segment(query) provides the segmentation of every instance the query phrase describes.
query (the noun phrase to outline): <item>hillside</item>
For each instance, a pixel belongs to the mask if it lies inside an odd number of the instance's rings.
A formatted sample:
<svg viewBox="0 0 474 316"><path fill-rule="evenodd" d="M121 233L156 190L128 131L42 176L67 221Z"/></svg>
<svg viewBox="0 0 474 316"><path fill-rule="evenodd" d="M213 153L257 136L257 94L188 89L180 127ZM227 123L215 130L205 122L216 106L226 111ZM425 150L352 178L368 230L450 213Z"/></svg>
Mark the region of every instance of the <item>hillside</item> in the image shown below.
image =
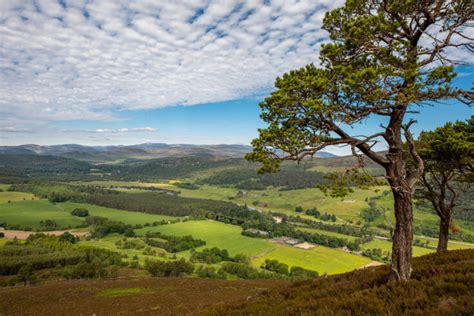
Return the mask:
<svg viewBox="0 0 474 316"><path fill-rule="evenodd" d="M21 314L49 315L66 314L125 314L196 315L283 315L306 314L333 315L358 315L362 314L381 315L387 314L396 315L407 314L430 315L471 315L474 309L474 250L462 250L424 256L414 259L413 279L405 283L387 283L388 266L369 268L335 276L325 277L293 284L280 281L260 280L247 280L233 281L187 278L160 278L140 277L126 273L116 280L72 280L54 281L34 286L0 289L0 313L8 315Z"/></svg>
<svg viewBox="0 0 474 316"><path fill-rule="evenodd" d="M230 144L208 145L178 144L150 143L142 143L144 144L130 145L126 146L122 145L112 146L86 146L74 144L67 144L48 146L44 146L31 144L16 146L0 146L0 154L31 154L57 156L62 156L87 161L97 162L118 159L145 159L169 157L198 156L210 156L228 158L241 158L247 153L251 151L251 147L247 145ZM324 151L319 153L317 157L336 157L334 155Z"/></svg>
<svg viewBox="0 0 474 316"><path fill-rule="evenodd" d="M412 279L408 282L400 283L387 282L389 266L385 266L360 270L344 274L298 283L285 288L266 292L246 300L223 306L219 306L204 313L210 315L292 315L296 314L341 315L358 315L362 314L379 315L404 315L408 314L439 315L471 315L474 311L474 250L459 250L444 253L428 255L414 259Z"/></svg>

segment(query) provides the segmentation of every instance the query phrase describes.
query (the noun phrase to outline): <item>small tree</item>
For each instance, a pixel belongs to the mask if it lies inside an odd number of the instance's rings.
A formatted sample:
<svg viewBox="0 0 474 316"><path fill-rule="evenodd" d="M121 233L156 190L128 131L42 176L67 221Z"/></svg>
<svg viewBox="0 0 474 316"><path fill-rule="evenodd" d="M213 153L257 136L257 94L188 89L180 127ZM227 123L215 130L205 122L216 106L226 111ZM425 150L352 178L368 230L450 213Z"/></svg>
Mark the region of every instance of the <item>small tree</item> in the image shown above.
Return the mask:
<svg viewBox="0 0 474 316"><path fill-rule="evenodd" d="M71 210L71 215L79 217L85 217L89 216L89 212L88 209L82 208L75 208L72 212Z"/></svg>
<svg viewBox="0 0 474 316"><path fill-rule="evenodd" d="M69 232L67 231L61 235L57 238L61 241L66 242L73 244L75 244L77 242L79 238L78 238Z"/></svg>
<svg viewBox="0 0 474 316"><path fill-rule="evenodd" d="M410 128L415 121L405 119L408 113L415 113L414 106L456 97L469 103L474 93L462 91L452 86L450 81L455 77L454 66L458 61L449 58L453 49L472 48L472 39L462 32L473 19L474 3L470 0L451 1L439 0L350 0L341 8L328 12L324 18L323 28L329 32L331 42L322 46L320 56L322 68L312 65L287 73L276 79L276 90L259 105L263 111L261 118L270 125L259 131L259 137L253 141L253 152L247 155L248 159L263 163L262 172L278 170L282 160L302 160L329 146L340 145L350 145L354 155L360 158L362 166L366 157L383 167L394 198L395 226L392 239L391 278L398 280L410 279L411 269L413 229L412 197L415 185L423 172L423 161L417 152ZM372 135L361 135L350 128L373 117L388 122ZM415 162L415 169L408 170L403 154L404 139L409 143L409 153ZM388 150L387 154L374 151L374 145L382 141ZM338 195L348 193L340 185Z"/></svg>
<svg viewBox="0 0 474 316"><path fill-rule="evenodd" d="M417 191L418 196L429 201L440 218L440 227L437 251L447 250L449 235L449 229L452 222L453 214L458 202L460 194L464 190L468 190L470 184L474 179L474 115L466 122L448 123L442 127L430 132L422 132L417 141L418 152L425 162L425 168L422 178L423 180Z"/></svg>
<svg viewBox="0 0 474 316"><path fill-rule="evenodd" d="M18 278L25 286L28 285L33 278L34 276L34 272L33 268L31 264L24 264L19 270L17 274Z"/></svg>

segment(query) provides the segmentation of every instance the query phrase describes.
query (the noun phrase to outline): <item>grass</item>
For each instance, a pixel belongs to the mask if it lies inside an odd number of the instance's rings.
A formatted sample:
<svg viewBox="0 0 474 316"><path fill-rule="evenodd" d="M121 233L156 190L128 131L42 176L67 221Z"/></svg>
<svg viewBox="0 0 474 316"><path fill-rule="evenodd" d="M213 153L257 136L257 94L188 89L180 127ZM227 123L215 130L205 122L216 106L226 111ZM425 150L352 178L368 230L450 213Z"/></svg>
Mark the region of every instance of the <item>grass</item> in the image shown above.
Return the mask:
<svg viewBox="0 0 474 316"><path fill-rule="evenodd" d="M438 221L439 221L438 217L434 214L430 212L417 209L414 205L414 225L420 225L422 224L426 226L429 225L433 226L437 226ZM390 223L395 223L395 218L393 208L393 198L392 194L382 196L376 200L376 205L377 207L385 209L385 216ZM376 225L380 223L380 222L375 221L369 224ZM388 190L387 186L384 190Z"/></svg>
<svg viewBox="0 0 474 316"><path fill-rule="evenodd" d="M372 241L361 245L361 249L366 250L366 249L379 248L384 252L391 252L392 248L392 244L390 241L378 240L374 240ZM421 247L414 246L412 247L413 255L414 257L425 255L431 253L436 251L434 250Z"/></svg>
<svg viewBox="0 0 474 316"><path fill-rule="evenodd" d="M333 198L326 196L317 188L281 191L277 188L269 188L265 190L241 190L231 187L224 187L205 185L196 190L179 188L170 181L166 183L152 183L117 181L95 181L90 183L108 187L112 185L117 186L139 186L146 187L153 186L180 191L182 197L188 197L230 201L229 197L233 197L231 201L242 205L246 204L252 206L254 202L258 201L257 209L265 211L274 211L297 216L318 221L315 217L293 212L296 206L301 206L306 209L315 207L321 211L336 215L338 219L336 223L356 222L361 219L360 212L368 206L366 198L380 196L383 191L389 190L388 186L382 186L374 187L368 190L356 189L342 200L338 198ZM384 222L395 223L393 208L393 196L389 194L382 197L376 201L378 207L384 208L386 221L381 217L370 223L371 227ZM414 225L421 225L438 226L438 216L430 212L420 210L415 207L414 212ZM470 222L457 221L466 232L474 234L474 226L470 226ZM240 197L236 196L239 191L246 191L245 195ZM138 189L130 190L124 189L128 192L142 192Z"/></svg>
<svg viewBox="0 0 474 316"><path fill-rule="evenodd" d="M459 241L449 240L448 244L448 248L449 250L466 249L472 249L474 248L474 244L467 243ZM424 241L429 241L430 246L432 246L436 247L438 242L438 239L429 237L414 236L414 239L418 239Z"/></svg>
<svg viewBox="0 0 474 316"><path fill-rule="evenodd" d="M330 236L338 238L345 239L349 241L354 241L358 238L353 236L352 236L329 231L312 228L306 227L296 227L296 229L302 231L311 233L315 233L323 235Z"/></svg>
<svg viewBox="0 0 474 316"><path fill-rule="evenodd" d="M301 206L306 209L315 207L324 212L334 214L342 220L354 220L358 219L358 212L367 205L364 198L379 195L381 191L386 189L386 187L378 187L368 190L357 189L343 200L336 198L327 197L318 189L314 188L284 191L281 191L277 188L269 188L266 190L242 190L247 193L241 197L237 197L237 193L241 190L230 187L224 187L205 185L200 186L198 190L192 190L179 188L171 182L167 183L153 183L110 181L97 181L89 183L107 187L113 186L153 186L180 191L182 197L188 197L209 199L229 201L229 197L232 197L235 203L252 205L256 200L259 203L255 207L262 210L282 212L291 215L297 215L294 211L296 206ZM299 215L308 218L314 218L303 214ZM130 192L138 192L141 190L127 190Z"/></svg>
<svg viewBox="0 0 474 316"><path fill-rule="evenodd" d="M21 201L10 203L4 203L0 204L0 222L4 222L10 225L19 225L25 228L28 227L34 229L40 229L41 225L40 222L46 220L53 220L58 224L57 229L63 229L80 225L84 220L76 217L75 217L58 206L52 204L46 200L37 200L31 201Z"/></svg>
<svg viewBox="0 0 474 316"><path fill-rule="evenodd" d="M0 184L0 190L5 191L6 191L10 188L10 184Z"/></svg>
<svg viewBox="0 0 474 316"><path fill-rule="evenodd" d="M138 257L138 262L143 265L146 259L161 260L165 260L171 256L163 250L161 251L166 254L165 258L146 255L143 254L143 249L139 250L135 249L119 249L114 243L119 240L124 238L123 236L115 234L111 234L97 240L81 240L78 244L85 246L90 246L102 248L121 253L128 258L123 260L127 261L131 261L134 256ZM130 240L134 238L126 238Z"/></svg>
<svg viewBox="0 0 474 316"><path fill-rule="evenodd" d="M101 291L97 294L98 296L107 297L120 297L134 295L150 293L152 293L156 290L150 288L136 287L132 288L113 288L105 289Z"/></svg>
<svg viewBox="0 0 474 316"><path fill-rule="evenodd" d="M127 276L114 280L106 279L84 280L65 280L46 282L33 286L0 288L0 314L5 315L69 315L74 314L93 315L196 315L206 307L212 305L238 301L271 289L284 287L288 283L277 280L238 280L234 281L196 278L169 278L135 277Z"/></svg>
<svg viewBox="0 0 474 316"><path fill-rule="evenodd" d="M8 201L13 202L25 200L31 200L35 198L33 194L29 193L19 192L0 192L0 203L8 203Z"/></svg>
<svg viewBox="0 0 474 316"><path fill-rule="evenodd" d="M90 185L94 185L106 187L114 187L127 186L148 187L164 187L171 186L170 184L162 182L158 182L154 183L152 182L130 181L124 181L104 180L97 180L99 181L81 182L74 182L77 184Z"/></svg>
<svg viewBox="0 0 474 316"><path fill-rule="evenodd" d="M136 234L143 235L148 231L160 232L167 235L174 235L179 236L190 235L198 239L206 240L206 245L196 249L201 249L215 247L228 250L231 255L244 254L253 257L258 256L273 249L275 246L266 240L247 237L241 235L242 228L241 227L214 221L189 221L174 224L151 227L147 227L142 229L136 230Z"/></svg>
<svg viewBox="0 0 474 316"><path fill-rule="evenodd" d="M195 238L201 239L206 241L206 245L198 248L197 250L206 248L215 247L228 250L231 255L242 253L253 257L253 261L254 265L259 266L266 259L276 259L291 266L299 266L317 271L321 273L327 272L329 274L346 272L367 264L370 260L364 257L347 253L342 251L325 247L319 246L309 250L305 250L278 244L269 240L252 238L240 235L241 228L237 226L225 224L213 221L189 221L175 224L140 229L136 231L139 234L144 234L148 231L158 231L164 234L173 235L191 235ZM181 256L187 257L189 252L180 253Z"/></svg>
<svg viewBox="0 0 474 316"><path fill-rule="evenodd" d="M276 249L259 258L253 260L254 265L259 266L267 259L276 259L281 262L286 263L289 267L294 266L298 266L316 271L320 274L326 273L329 274L334 274L348 272L360 267L372 261L365 257L352 254L339 250L321 246L318 246L309 250L303 250L289 246L283 245L277 245Z"/></svg>
<svg viewBox="0 0 474 316"><path fill-rule="evenodd" d="M413 271L411 280L400 282L389 281L390 266L386 265L380 267L365 269L330 277L304 281L273 291L268 291L262 295L247 298L231 305L220 304L204 315L363 315L471 315L474 308L474 284L473 280L474 268L474 250L459 250L437 254L433 254L413 259Z"/></svg>
<svg viewBox="0 0 474 316"><path fill-rule="evenodd" d="M119 221L128 224L135 225L139 224L152 223L157 221L166 220L166 221L171 220L177 219L177 217L163 215L151 214L136 212L127 211L104 207L91 204L66 202L58 204L61 208L70 213L74 208L85 208L89 210L89 214L93 216L98 216L105 217L111 220L115 221Z"/></svg>
<svg viewBox="0 0 474 316"><path fill-rule="evenodd" d="M181 191L181 196L187 197L204 198L229 201L229 197L233 197L232 201L241 204L247 204L252 206L257 200L258 204L255 207L262 210L281 212L290 215L298 215L294 212L295 206L301 206L306 209L316 207L322 212L334 214L342 220L357 220L360 210L368 205L364 198L378 195L386 187L377 187L370 190L366 190L356 189L343 200L325 196L323 192L316 188L282 191L276 188L270 188L266 190L248 190L243 197L237 197L238 189L232 188L204 185L196 190L191 190L178 188L168 184L167 188ZM301 214L302 217L314 219L312 216Z"/></svg>

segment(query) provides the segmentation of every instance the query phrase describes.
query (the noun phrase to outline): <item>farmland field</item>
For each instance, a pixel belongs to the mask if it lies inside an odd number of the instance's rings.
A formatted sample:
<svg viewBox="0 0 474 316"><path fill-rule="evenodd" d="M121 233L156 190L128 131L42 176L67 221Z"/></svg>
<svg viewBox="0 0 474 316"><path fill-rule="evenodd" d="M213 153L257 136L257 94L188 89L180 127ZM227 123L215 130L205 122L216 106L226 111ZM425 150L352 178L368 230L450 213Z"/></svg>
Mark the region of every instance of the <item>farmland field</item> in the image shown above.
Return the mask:
<svg viewBox="0 0 474 316"><path fill-rule="evenodd" d="M4 203L20 201L25 200L30 200L34 199L34 195L30 193L18 192L0 192L0 203Z"/></svg>
<svg viewBox="0 0 474 316"><path fill-rule="evenodd" d="M76 208L84 208L88 210L90 215L94 216L98 216L105 217L113 221L119 221L128 224L135 225L139 224L152 223L157 221L166 220L174 220L178 218L176 217L163 215L149 214L144 213L127 211L104 207L91 204L66 202L67 203L59 203L58 206L68 212L70 212Z"/></svg>
<svg viewBox="0 0 474 316"><path fill-rule="evenodd" d="M134 185L141 186L153 186L180 191L180 195L184 197L211 199L229 201L230 197L235 203L253 205L258 209L275 211L285 213L291 215L295 215L294 210L295 206L301 206L306 209L316 207L321 211L331 213L345 220L356 219L360 210L368 205L364 198L378 195L386 187L378 187L368 190L355 189L355 192L350 194L343 200L326 196L317 188L282 191L277 188L269 188L265 190L253 190L245 191L245 194L238 196L239 189L227 187L204 185L195 190L180 188L170 183L156 183L124 182L96 181L95 184L105 186L115 185L130 186ZM302 213L301 217L313 218ZM129 192L137 192L140 190L129 190Z"/></svg>
<svg viewBox="0 0 474 316"><path fill-rule="evenodd" d="M107 236L96 240L82 240L78 243L81 245L101 248L117 252L122 254L128 258L124 261L130 261L135 255L138 259L138 262L143 265L146 259L158 259L154 256L144 255L143 250L131 249L119 249L115 244L118 240L122 240L124 237L120 235L116 234L111 234ZM166 255L164 257L160 257L161 260L169 258L171 256L163 250L162 252Z"/></svg>
<svg viewBox="0 0 474 316"><path fill-rule="evenodd" d="M326 196L317 188L281 191L277 188L269 188L265 190L253 190L245 191L245 195L242 196L238 195L239 189L233 188L205 185L201 186L196 190L183 189L170 184L165 185L156 183L155 185L163 188L176 190L181 192L181 196L185 197L202 198L229 201L229 196L236 203L254 206L259 209L280 212L290 215L298 215L293 211L297 205L307 209L316 207L320 212L334 214L341 220L346 221L356 221L361 219L359 215L362 210L368 206L366 199L380 195L384 191L389 187L382 186L372 188L368 190L356 189L350 194L343 199ZM437 216L431 213L415 209L414 216L415 225L420 223L436 225L437 220ZM377 199L377 204L386 209L386 217L392 222L394 222L393 212L389 210L393 209L393 201L390 195ZM314 217L303 214L297 214L302 217L316 220Z"/></svg>
<svg viewBox="0 0 474 316"><path fill-rule="evenodd" d="M5 191L7 191L9 189L10 185L11 184L0 184L0 190Z"/></svg>
<svg viewBox="0 0 474 316"><path fill-rule="evenodd" d="M147 231L156 232L160 232L166 235L172 235L181 236L190 235L198 239L205 240L207 244L196 249L215 247L228 250L231 255L242 254L250 256L257 256L274 249L274 245L266 240L247 237L240 234L242 230L241 227L214 221L188 221L169 225L165 225L154 227L147 227L135 231L139 235L144 235Z"/></svg>
<svg viewBox="0 0 474 316"><path fill-rule="evenodd" d="M374 240L370 242L365 244L360 245L363 250L368 249L379 248L384 252L391 252L392 248L392 244L390 241L378 240ZM413 256L419 256L431 253L435 251L436 250L433 250L421 247L413 246Z"/></svg>
<svg viewBox="0 0 474 316"><path fill-rule="evenodd" d="M0 238L0 247L4 245L9 239L5 238Z"/></svg>
<svg viewBox="0 0 474 316"><path fill-rule="evenodd" d="M299 266L317 271L321 273L326 272L331 274L349 271L366 264L371 261L364 257L351 254L338 250L320 246L314 248L310 250L305 250L275 243L269 240L252 238L240 235L241 228L240 227L213 221L189 221L186 222L155 227L149 227L137 230L137 234L145 234L146 231L158 231L164 234L181 236L186 235L191 235L196 238L204 240L208 243L196 249L215 247L223 249L227 249L231 255L242 253L254 257L253 263L258 267L266 259L276 259L291 266Z"/></svg>
<svg viewBox="0 0 474 316"><path fill-rule="evenodd" d="M339 238L344 239L351 241L355 241L357 238L353 236L342 234L335 232L328 231L314 228L304 227L298 227L295 229L302 231L311 233L315 233Z"/></svg>
<svg viewBox="0 0 474 316"><path fill-rule="evenodd" d="M458 241L450 240L448 244L448 249L450 250L463 249L472 249L474 248L474 244L462 242ZM415 236L414 239L418 239L425 242L428 240L431 246L436 246L438 242L438 240L434 238L427 237Z"/></svg>
<svg viewBox="0 0 474 316"><path fill-rule="evenodd" d="M256 208L281 212L291 215L295 215L294 210L296 206L300 206L306 209L317 207L321 212L327 212L335 215L345 220L356 218L360 209L366 207L367 203L364 201L367 196L375 196L379 194L373 190L363 190L357 189L343 200L336 198L327 197L318 189L303 189L287 191L281 191L275 188L270 188L266 190L248 191L241 197L235 197L240 190L229 188L224 188L206 185L201 187L197 190L190 190L180 189L183 196L217 199L228 199L229 196L234 196L236 202L243 204L254 205ZM302 214L303 217L310 217Z"/></svg>
<svg viewBox="0 0 474 316"><path fill-rule="evenodd" d="M19 225L22 227L27 227L35 229L41 228L40 222L46 220L51 220L55 221L57 225L56 229L63 229L80 225L84 220L73 216L68 212L65 211L57 205L52 204L46 200L37 200L33 201L29 201L20 201L12 203L4 203L0 204L0 222L5 222L10 225Z"/></svg>
<svg viewBox="0 0 474 316"><path fill-rule="evenodd" d="M266 259L276 259L291 266L300 266L311 270L318 271L320 275L324 273L331 274L342 273L351 271L364 265L372 261L368 258L348 253L343 251L322 246L317 246L309 250L303 250L285 245L277 245L276 249L270 252L265 255L254 260L253 263L258 266Z"/></svg>

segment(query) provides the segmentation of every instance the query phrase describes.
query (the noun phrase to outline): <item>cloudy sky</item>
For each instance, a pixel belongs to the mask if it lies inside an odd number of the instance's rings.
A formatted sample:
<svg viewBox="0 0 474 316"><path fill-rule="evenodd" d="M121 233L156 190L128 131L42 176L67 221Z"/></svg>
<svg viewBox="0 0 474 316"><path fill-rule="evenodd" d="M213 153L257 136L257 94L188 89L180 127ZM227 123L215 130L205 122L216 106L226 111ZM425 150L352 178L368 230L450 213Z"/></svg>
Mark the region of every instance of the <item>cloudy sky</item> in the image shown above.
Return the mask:
<svg viewBox="0 0 474 316"><path fill-rule="evenodd" d="M256 128L263 126L258 117L258 102L271 91L274 79L278 75L311 62L317 63L320 46L327 40L327 34L321 30L322 19L326 11L342 4L341 0L250 0L246 1L230 0L215 1L197 0L167 1L145 0L135 1L105 0L96 1L72 0L0 0L0 144L7 145L26 143L54 144L61 143L104 144L128 144L144 142L189 143L248 143L256 134ZM464 119L470 112L465 109L454 110L446 108L443 119ZM459 82L472 81L472 68L465 68ZM441 112L435 111L430 122Z"/></svg>

